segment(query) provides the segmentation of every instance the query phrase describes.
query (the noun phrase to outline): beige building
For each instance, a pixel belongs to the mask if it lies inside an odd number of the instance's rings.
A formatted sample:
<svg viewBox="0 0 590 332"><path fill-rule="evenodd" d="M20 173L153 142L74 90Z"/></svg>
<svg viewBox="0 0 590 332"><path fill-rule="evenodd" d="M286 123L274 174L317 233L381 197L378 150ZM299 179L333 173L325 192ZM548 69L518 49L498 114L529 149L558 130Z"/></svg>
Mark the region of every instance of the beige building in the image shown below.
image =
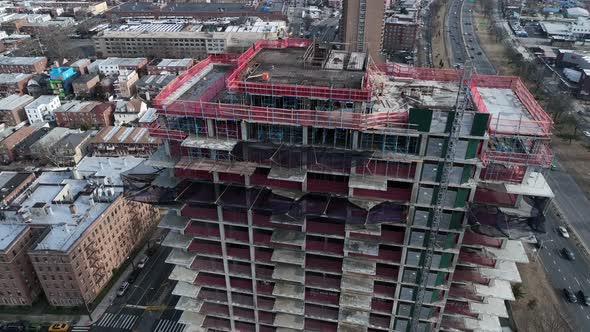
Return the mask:
<svg viewBox="0 0 590 332"><path fill-rule="evenodd" d="M154 31L125 31L107 30L94 37L94 45L98 57L136 57L140 56L181 58L179 57L202 58L210 54L216 54L228 52L239 52L251 46L258 39L277 39L280 32L287 31L283 21L269 23L273 24L268 32L261 29L256 30L233 26L227 27L225 31L217 32L202 32L192 31L191 26L184 27L181 31L172 32Z"/></svg>
<svg viewBox="0 0 590 332"><path fill-rule="evenodd" d="M34 242L38 235L38 229L34 229L24 224L0 224L0 234L9 234L12 236L6 237L0 237L0 305L14 306L27 305L32 305L38 297L42 290L34 269L27 255L27 251Z"/></svg>
<svg viewBox="0 0 590 332"><path fill-rule="evenodd" d="M367 51L374 60L379 61L381 57L382 33L385 9L385 0L343 0L342 7L342 15L340 27L342 42L346 44L346 51L356 51L360 52Z"/></svg>
<svg viewBox="0 0 590 332"><path fill-rule="evenodd" d="M139 78L137 71L125 70L120 70L118 77L114 84L115 93L120 97L126 98L130 98L131 96L135 95L136 91L136 85Z"/></svg>
<svg viewBox="0 0 590 332"><path fill-rule="evenodd" d="M26 192L14 200L12 209L3 211L5 220L0 225L0 267L5 266L0 272L0 304L13 305L30 305L42 290L51 306L79 306L93 301L112 276L114 270L118 268L156 225L159 219L159 211L148 204L129 201L122 195L123 189L119 174L136 166L145 159L137 158L111 163L105 158L95 158L84 163L84 178L77 177L75 172L43 172L33 183Z"/></svg>

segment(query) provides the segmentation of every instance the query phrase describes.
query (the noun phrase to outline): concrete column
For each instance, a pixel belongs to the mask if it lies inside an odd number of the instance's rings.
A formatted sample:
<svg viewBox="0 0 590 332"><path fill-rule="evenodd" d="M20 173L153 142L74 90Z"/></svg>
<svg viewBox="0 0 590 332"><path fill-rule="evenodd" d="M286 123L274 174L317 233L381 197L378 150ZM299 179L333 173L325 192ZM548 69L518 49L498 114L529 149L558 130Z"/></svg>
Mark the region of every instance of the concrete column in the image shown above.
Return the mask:
<svg viewBox="0 0 590 332"><path fill-rule="evenodd" d="M416 163L416 171L411 194L410 203L416 204L415 203L417 202L417 198L419 187L420 187L419 182L423 165L423 161L420 161Z"/></svg>
<svg viewBox="0 0 590 332"><path fill-rule="evenodd" d="M353 133L352 142L352 149L358 149L359 147L359 133L358 131L354 131Z"/></svg>
<svg viewBox="0 0 590 332"><path fill-rule="evenodd" d="M308 126L303 126L302 129L302 144L304 145L308 145Z"/></svg>
<svg viewBox="0 0 590 332"><path fill-rule="evenodd" d="M213 119L208 119L206 120L207 124L207 127L208 137L214 137L214 126Z"/></svg>
<svg viewBox="0 0 590 332"><path fill-rule="evenodd" d="M242 121L240 122L241 132L241 139L245 141L248 139L248 128L247 123L246 121Z"/></svg>

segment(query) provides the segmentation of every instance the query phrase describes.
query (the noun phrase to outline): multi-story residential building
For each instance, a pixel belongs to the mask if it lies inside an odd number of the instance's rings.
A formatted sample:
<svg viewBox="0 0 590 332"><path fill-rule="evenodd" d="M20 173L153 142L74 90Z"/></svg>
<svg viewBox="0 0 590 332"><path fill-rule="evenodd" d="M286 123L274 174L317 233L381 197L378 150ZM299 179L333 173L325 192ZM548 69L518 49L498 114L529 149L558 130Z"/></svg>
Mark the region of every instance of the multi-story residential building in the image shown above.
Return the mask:
<svg viewBox="0 0 590 332"><path fill-rule="evenodd" d="M268 39L273 40L286 36L286 21L276 21L274 22L256 22L251 26L224 26L218 31L212 31L204 30L203 25L196 26L192 25L177 24L177 31L170 31L170 24L151 24L144 28L140 26L133 29L120 29L106 30L94 37L94 44L98 56L109 56L132 57L144 55L151 57L174 57L188 56L194 58L202 58L210 54L217 54L227 52L242 51L258 39Z"/></svg>
<svg viewBox="0 0 590 332"><path fill-rule="evenodd" d="M136 85L139 78L138 73L133 70L120 70L117 78L114 84L114 89L117 96L124 98L129 98L135 95L136 91Z"/></svg>
<svg viewBox="0 0 590 332"><path fill-rule="evenodd" d="M79 306L93 301L111 277L114 272L155 225L159 218L159 211L149 205L126 200L122 195L123 190L118 181L89 184L88 179L75 179L70 172L42 173L28 190L14 201L11 209L3 210L4 219L0 227L0 252L4 258L0 263L8 267L7 273L12 279L9 295L5 289L0 288L3 293L0 298L9 304L30 304L39 292L39 283L35 283L35 279L39 279L41 288L51 306ZM126 164L117 164L117 170L105 160L95 161L95 173L99 171L103 177L118 178L121 170L125 171L137 165L133 159ZM27 232L40 233L29 236Z"/></svg>
<svg viewBox="0 0 590 332"><path fill-rule="evenodd" d="M53 93L63 99L68 94L72 93L72 81L76 78L78 74L72 67L62 66L62 67L51 68L50 75L49 86Z"/></svg>
<svg viewBox="0 0 590 332"><path fill-rule="evenodd" d="M138 96L146 101L150 101L156 97L162 90L166 86L176 77L176 75L166 74L160 75L146 75L141 78L137 83L136 87Z"/></svg>
<svg viewBox="0 0 590 332"><path fill-rule="evenodd" d="M76 96L91 96L94 92L97 86L100 82L100 78L98 74L84 74L75 79L72 84L73 91Z"/></svg>
<svg viewBox="0 0 590 332"><path fill-rule="evenodd" d="M22 94L26 93L26 89L28 81L33 77L29 74L19 73L2 73L0 76L0 96L4 97L13 94Z"/></svg>
<svg viewBox="0 0 590 332"><path fill-rule="evenodd" d="M148 63L148 60L145 58L126 58L108 57L110 58L96 60L88 66L89 73L99 73L105 76L115 76L119 75L119 70L132 70L139 71L144 70Z"/></svg>
<svg viewBox="0 0 590 332"><path fill-rule="evenodd" d="M347 50L362 52L368 51L371 57L377 61L381 58L382 33L385 8L385 1L357 0L343 0L340 27L341 39Z"/></svg>
<svg viewBox="0 0 590 332"><path fill-rule="evenodd" d="M114 124L118 126L131 124L137 122L147 110L147 104L140 99L136 98L129 100L117 100L115 103L115 109L113 114L114 118Z"/></svg>
<svg viewBox="0 0 590 332"><path fill-rule="evenodd" d="M70 133L62 138L52 147L51 160L53 164L61 167L68 166L74 166L88 154L88 146L93 134L96 134L96 131L91 131L89 130L81 133Z"/></svg>
<svg viewBox="0 0 590 332"><path fill-rule="evenodd" d="M61 127L56 127L51 129L48 133L34 143L30 145L30 154L32 158L39 160L43 162L49 162L53 159L54 147L61 139L71 133L78 133L82 132L81 130L65 128Z"/></svg>
<svg viewBox="0 0 590 332"><path fill-rule="evenodd" d="M45 69L48 61L46 57L5 57L0 57L0 73L42 73Z"/></svg>
<svg viewBox="0 0 590 332"><path fill-rule="evenodd" d="M22 122L27 120L27 116L25 110L25 106L33 102L34 98L28 95L20 95L14 94L0 100L0 122L5 123L10 126L14 126Z"/></svg>
<svg viewBox="0 0 590 332"><path fill-rule="evenodd" d="M61 106L61 102L59 96L51 95L45 95L39 97L32 102L25 106L25 111L30 124L47 122L51 122L55 121L55 111Z"/></svg>
<svg viewBox="0 0 590 332"><path fill-rule="evenodd" d="M0 163L9 164L17 158L15 151L18 145L39 130L39 128L34 126L25 126L13 132L12 134L0 141Z"/></svg>
<svg viewBox="0 0 590 332"><path fill-rule="evenodd" d="M105 13L112 21L117 21L122 18L148 18L152 19L167 18L195 18L202 19L232 17L255 17L266 20L287 20L287 15L288 1L278 0L272 1L257 1L246 4L222 3L218 1L205 3L180 3L176 2L158 3L135 2L123 3Z"/></svg>
<svg viewBox="0 0 590 332"><path fill-rule="evenodd" d="M88 59L79 59L70 65L79 75L83 75L88 74L88 66L90 65L91 61Z"/></svg>
<svg viewBox="0 0 590 332"><path fill-rule="evenodd" d="M13 200L21 194L36 178L35 173L20 172L8 171L0 172L0 205L5 207L11 204Z"/></svg>
<svg viewBox="0 0 590 332"><path fill-rule="evenodd" d="M194 65L194 60L190 58L185 58L181 59L155 59L151 61L148 65L148 74L153 75L170 74L177 75L187 70Z"/></svg>
<svg viewBox="0 0 590 332"><path fill-rule="evenodd" d="M209 331L408 331L501 331L499 317L508 317L505 300L515 300L510 284L521 282L516 263L528 262L522 242L510 238L513 223L538 222L552 193L543 176L553 157L547 145L553 123L518 77L470 75L468 71L413 68L397 64L377 64L361 54L322 49L309 40L285 39L278 41L259 41L240 56L208 57L177 78L154 101L160 117L149 133L164 140L164 147L149 162L173 169L176 179L168 184L158 183L127 196L142 201L156 201L165 194L182 207L164 217L159 227L171 230L162 244L174 248L165 262L176 265L169 278L178 281L173 293L181 296L175 308L184 311L179 321ZM181 185L171 191L164 188L182 180Z"/></svg>
<svg viewBox="0 0 590 332"><path fill-rule="evenodd" d="M416 38L419 27L419 25L416 20L403 20L398 17L392 17L385 19L384 24L382 50L385 52L408 51L410 52L414 50L416 43Z"/></svg>
<svg viewBox="0 0 590 332"><path fill-rule="evenodd" d="M15 160L19 161L22 160L28 160L32 159L32 156L30 147L47 134L51 129L44 123L42 124L32 125L38 129L15 146L14 151Z"/></svg>
<svg viewBox="0 0 590 332"><path fill-rule="evenodd" d="M27 251L34 243L38 235L39 230L32 228L25 224L7 224L1 223L0 228L0 246L0 305L7 306L30 306L35 302L42 291L40 283L36 275L32 264L27 255Z"/></svg>
<svg viewBox="0 0 590 332"><path fill-rule="evenodd" d="M91 139L89 148L92 152L93 156L111 157L126 156L130 156L147 157L153 154L161 146L161 139L149 136L148 128L136 127L122 127L114 126L103 128L96 136Z"/></svg>
<svg viewBox="0 0 590 332"><path fill-rule="evenodd" d="M102 102L92 102L72 101L63 105L55 111L57 126L71 128L79 128L83 127L90 128L101 128L111 126L114 121L113 114L114 110L114 106L112 103Z"/></svg>

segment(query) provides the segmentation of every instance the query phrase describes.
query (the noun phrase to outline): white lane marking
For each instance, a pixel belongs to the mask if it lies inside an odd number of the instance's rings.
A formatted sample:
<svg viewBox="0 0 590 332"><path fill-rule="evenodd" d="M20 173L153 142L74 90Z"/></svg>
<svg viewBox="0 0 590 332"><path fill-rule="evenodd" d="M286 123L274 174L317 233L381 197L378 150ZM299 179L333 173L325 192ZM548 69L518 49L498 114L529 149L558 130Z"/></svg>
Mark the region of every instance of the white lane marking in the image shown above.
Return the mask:
<svg viewBox="0 0 590 332"><path fill-rule="evenodd" d="M581 284L575 276L574 279L578 284L579 285L581 286Z"/></svg>
<svg viewBox="0 0 590 332"><path fill-rule="evenodd" d="M586 316L586 319L589 320L590 320L590 318L587 314Z"/></svg>

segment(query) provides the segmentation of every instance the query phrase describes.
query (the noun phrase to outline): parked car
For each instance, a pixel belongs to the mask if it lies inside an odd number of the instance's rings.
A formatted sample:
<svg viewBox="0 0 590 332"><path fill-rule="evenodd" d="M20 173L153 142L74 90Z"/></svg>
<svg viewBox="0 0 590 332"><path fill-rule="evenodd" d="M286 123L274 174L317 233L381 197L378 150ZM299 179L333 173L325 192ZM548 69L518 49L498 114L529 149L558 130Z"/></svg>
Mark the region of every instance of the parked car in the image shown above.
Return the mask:
<svg viewBox="0 0 590 332"><path fill-rule="evenodd" d="M139 269L143 269L148 261L149 259L149 257L145 256L139 261L137 268L138 267Z"/></svg>
<svg viewBox="0 0 590 332"><path fill-rule="evenodd" d="M567 248L563 247L561 250L562 255L567 259L572 261L575 260L575 256L573 252Z"/></svg>
<svg viewBox="0 0 590 332"><path fill-rule="evenodd" d="M130 284L134 283L137 278L139 275L141 271L140 269L135 269L129 276L127 280L128 283Z"/></svg>
<svg viewBox="0 0 590 332"><path fill-rule="evenodd" d="M50 325L48 329L48 332L65 332L69 331L70 327L70 324L68 323L54 323Z"/></svg>
<svg viewBox="0 0 590 332"><path fill-rule="evenodd" d="M589 137L590 137L590 131L583 131L584 136Z"/></svg>
<svg viewBox="0 0 590 332"><path fill-rule="evenodd" d="M590 305L590 296L586 295L581 289L579 292L578 290L578 296L580 300L580 301L583 305L588 306Z"/></svg>
<svg viewBox="0 0 590 332"><path fill-rule="evenodd" d="M21 321L16 321L12 322L0 323L0 331L3 332L17 332L23 331L27 330L25 324Z"/></svg>
<svg viewBox="0 0 590 332"><path fill-rule="evenodd" d="M567 238L571 237L570 236L566 228L562 226L560 226L559 228L558 226L558 231L562 237Z"/></svg>
<svg viewBox="0 0 590 332"><path fill-rule="evenodd" d="M116 295L120 297L123 296L129 287L130 284L126 281L124 282L123 282L117 291Z"/></svg>
<svg viewBox="0 0 590 332"><path fill-rule="evenodd" d="M573 292L567 288L564 288L563 290L565 298L570 302L572 303L576 303L577 301L577 299Z"/></svg>

